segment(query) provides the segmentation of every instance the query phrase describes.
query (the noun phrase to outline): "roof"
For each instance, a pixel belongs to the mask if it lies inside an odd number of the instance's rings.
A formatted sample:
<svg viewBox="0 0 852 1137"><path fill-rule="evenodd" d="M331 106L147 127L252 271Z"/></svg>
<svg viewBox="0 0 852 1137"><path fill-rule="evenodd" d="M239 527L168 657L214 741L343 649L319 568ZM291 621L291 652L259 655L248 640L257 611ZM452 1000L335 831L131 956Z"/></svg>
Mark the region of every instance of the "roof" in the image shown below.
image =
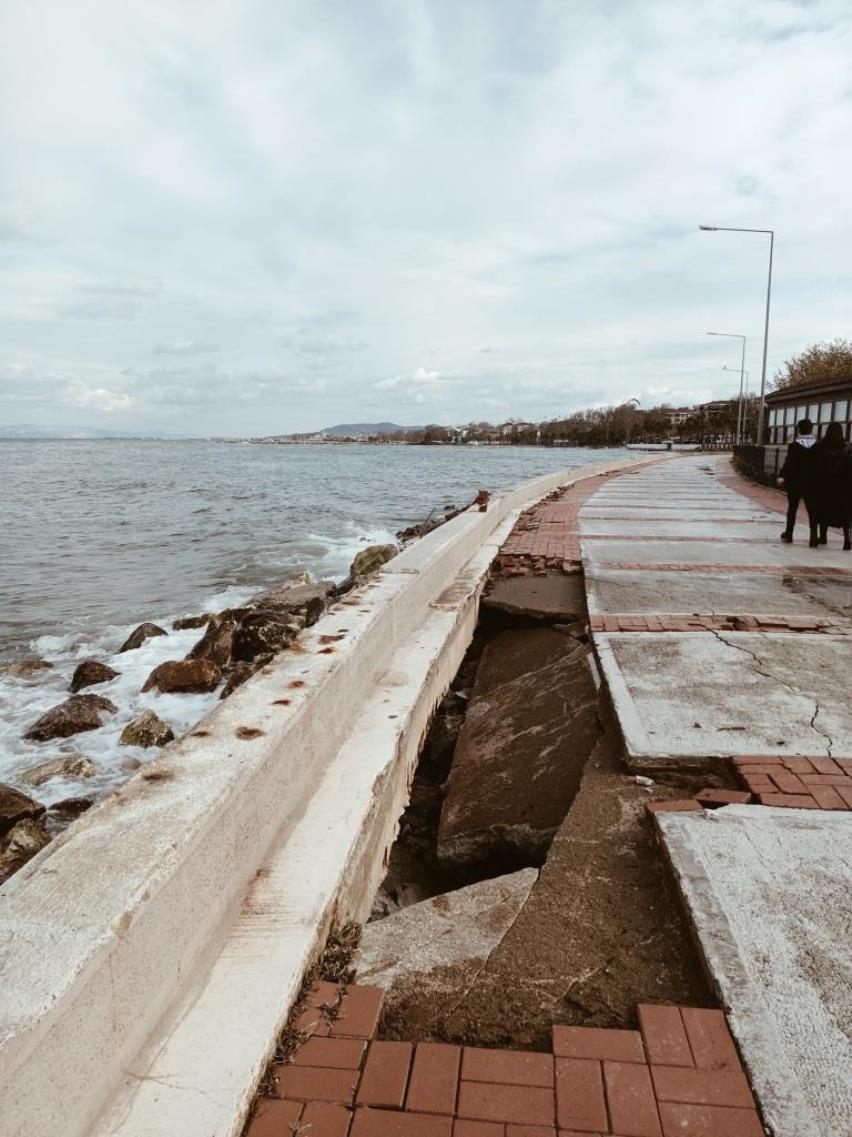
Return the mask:
<svg viewBox="0 0 852 1137"><path fill-rule="evenodd" d="M823 381L784 388L767 394L766 399L767 404L776 404L797 403L802 401L802 397L819 399L825 396L834 398L846 395L852 396L852 374L839 380Z"/></svg>

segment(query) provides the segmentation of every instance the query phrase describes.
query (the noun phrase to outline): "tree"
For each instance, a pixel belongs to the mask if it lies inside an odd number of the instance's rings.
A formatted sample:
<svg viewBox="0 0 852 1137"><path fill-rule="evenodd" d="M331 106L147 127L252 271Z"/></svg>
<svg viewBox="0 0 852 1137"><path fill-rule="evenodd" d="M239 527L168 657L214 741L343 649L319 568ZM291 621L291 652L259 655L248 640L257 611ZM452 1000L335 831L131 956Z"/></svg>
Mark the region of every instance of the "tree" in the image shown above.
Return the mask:
<svg viewBox="0 0 852 1137"><path fill-rule="evenodd" d="M772 380L773 389L778 390L797 387L808 384L848 379L852 379L852 342L842 338L837 338L829 343L825 342L812 345L799 354L788 359Z"/></svg>

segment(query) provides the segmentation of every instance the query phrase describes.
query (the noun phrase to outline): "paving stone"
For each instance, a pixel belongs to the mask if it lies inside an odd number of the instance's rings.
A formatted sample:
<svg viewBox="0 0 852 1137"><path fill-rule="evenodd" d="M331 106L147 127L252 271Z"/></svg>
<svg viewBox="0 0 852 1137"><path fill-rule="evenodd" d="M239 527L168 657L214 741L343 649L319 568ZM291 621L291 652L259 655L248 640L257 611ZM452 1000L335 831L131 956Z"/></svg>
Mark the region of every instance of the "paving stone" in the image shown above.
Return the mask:
<svg viewBox="0 0 852 1137"><path fill-rule="evenodd" d="M582 1027L560 1026L553 1027L553 1051L556 1056L645 1063L646 1059L641 1035L638 1031Z"/></svg>
<svg viewBox="0 0 852 1137"><path fill-rule="evenodd" d="M681 1013L696 1067L700 1069L722 1069L741 1070L741 1065L738 1053L728 1028L723 1012L719 1010L682 1007Z"/></svg>
<svg viewBox="0 0 852 1137"><path fill-rule="evenodd" d="M416 1045L406 1099L406 1108L417 1112L428 1113L454 1114L458 1087L461 1047L437 1043L421 1042Z"/></svg>
<svg viewBox="0 0 852 1137"><path fill-rule="evenodd" d="M341 996L341 988L339 984L319 979L312 984L305 996L305 1005L309 1007L335 1007L339 1001Z"/></svg>
<svg viewBox="0 0 852 1137"><path fill-rule="evenodd" d="M541 1126L509 1124L506 1127L506 1137L556 1137L556 1128L552 1126Z"/></svg>
<svg viewBox="0 0 852 1137"><path fill-rule="evenodd" d="M320 1008L308 1007L293 1020L293 1028L310 1036L327 1037L330 1033L331 1025Z"/></svg>
<svg viewBox="0 0 852 1137"><path fill-rule="evenodd" d="M349 987L341 1002L338 1016L332 1024L330 1032L332 1037L355 1037L369 1039L375 1035L378 1025L384 993L381 988L367 986L355 985Z"/></svg>
<svg viewBox="0 0 852 1137"><path fill-rule="evenodd" d="M404 1102L413 1048L410 1042L374 1041L370 1046L357 1094L356 1104L401 1110Z"/></svg>
<svg viewBox="0 0 852 1137"><path fill-rule="evenodd" d="M657 1100L711 1105L754 1108L754 1103L746 1075L740 1071L729 1069L716 1070L694 1069L660 1066L651 1066L651 1073Z"/></svg>
<svg viewBox="0 0 852 1137"><path fill-rule="evenodd" d="M261 1100L247 1131L246 1137L286 1137L299 1120L304 1104L299 1101L291 1101L267 1098Z"/></svg>
<svg viewBox="0 0 852 1137"><path fill-rule="evenodd" d="M847 809L847 805L836 789L829 786L818 786L814 785L810 787L810 791L818 806L822 809L832 810L837 809L843 810Z"/></svg>
<svg viewBox="0 0 852 1137"><path fill-rule="evenodd" d="M679 812L701 812L701 806L693 799L683 799L681 800L667 800L647 803L645 808L649 814Z"/></svg>
<svg viewBox="0 0 852 1137"><path fill-rule="evenodd" d="M295 1065L355 1070L359 1069L368 1043L359 1039L314 1037L307 1040L298 1050L293 1059Z"/></svg>
<svg viewBox="0 0 852 1137"><path fill-rule="evenodd" d="M349 1137L451 1137L452 1119L448 1117L376 1109L362 1108L355 1111Z"/></svg>
<svg viewBox="0 0 852 1137"><path fill-rule="evenodd" d="M318 1102L306 1104L300 1121L299 1130L305 1130L305 1137L347 1137L353 1115L352 1111L340 1105ZM283 1130L269 1137L292 1137L288 1131Z"/></svg>
<svg viewBox="0 0 852 1137"><path fill-rule="evenodd" d="M650 1074L647 1066L634 1063L610 1062L605 1060L603 1067L605 1090L612 1131L623 1137L660 1137L661 1131L657 1106Z"/></svg>
<svg viewBox="0 0 852 1137"><path fill-rule="evenodd" d="M798 794L806 792L806 786L795 774L782 768L772 768L769 775L772 781L778 788L780 792L788 794Z"/></svg>
<svg viewBox="0 0 852 1137"><path fill-rule="evenodd" d="M455 1119L453 1127L453 1137L504 1137L505 1126L501 1123L477 1121L464 1119Z"/></svg>
<svg viewBox="0 0 852 1137"><path fill-rule="evenodd" d="M758 793L758 800L760 804L769 806L804 809L813 809L818 808L815 799L809 794Z"/></svg>
<svg viewBox="0 0 852 1137"><path fill-rule="evenodd" d="M663 1137L765 1137L764 1129L755 1110L661 1102L659 1108Z"/></svg>
<svg viewBox="0 0 852 1137"><path fill-rule="evenodd" d="M479 1120L511 1122L522 1124L539 1125L551 1125L554 1118L554 1091L548 1088L462 1081L459 1086L457 1116Z"/></svg>
<svg viewBox="0 0 852 1137"><path fill-rule="evenodd" d="M608 1132L608 1124L601 1064L595 1060L566 1058L555 1058L557 1122L560 1129L577 1129L584 1132Z"/></svg>
<svg viewBox="0 0 852 1137"><path fill-rule="evenodd" d="M277 1067L274 1072L278 1075L277 1092L279 1097L303 1101L316 1101L337 1103L347 1105L352 1104L359 1075L356 1071L288 1065Z"/></svg>
<svg viewBox="0 0 852 1137"><path fill-rule="evenodd" d="M554 1061L552 1055L530 1052L466 1047L463 1052L461 1078L466 1081L491 1082L501 1082L519 1086L530 1086L549 1087L554 1085Z"/></svg>
<svg viewBox="0 0 852 1137"><path fill-rule="evenodd" d="M662 1005L641 1004L638 1008L639 1022L649 1062L681 1067L693 1067L694 1063L680 1012L677 1007Z"/></svg>

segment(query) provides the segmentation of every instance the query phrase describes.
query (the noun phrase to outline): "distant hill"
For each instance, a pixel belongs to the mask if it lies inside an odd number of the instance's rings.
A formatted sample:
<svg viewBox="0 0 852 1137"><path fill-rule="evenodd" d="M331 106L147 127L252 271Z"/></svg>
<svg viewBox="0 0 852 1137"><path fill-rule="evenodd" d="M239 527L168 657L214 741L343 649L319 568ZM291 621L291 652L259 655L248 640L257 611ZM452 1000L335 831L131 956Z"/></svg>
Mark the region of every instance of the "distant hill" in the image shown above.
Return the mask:
<svg viewBox="0 0 852 1137"><path fill-rule="evenodd" d="M407 427L391 422L380 422L378 423L359 423L341 424L326 428L321 433L332 436L357 437L415 431L420 427Z"/></svg>
<svg viewBox="0 0 852 1137"><path fill-rule="evenodd" d="M187 435L174 434L158 431L141 431L133 432L110 430L97 427L42 427L31 424L14 424L0 427L0 439L49 440L86 440L109 439L178 439L192 437Z"/></svg>

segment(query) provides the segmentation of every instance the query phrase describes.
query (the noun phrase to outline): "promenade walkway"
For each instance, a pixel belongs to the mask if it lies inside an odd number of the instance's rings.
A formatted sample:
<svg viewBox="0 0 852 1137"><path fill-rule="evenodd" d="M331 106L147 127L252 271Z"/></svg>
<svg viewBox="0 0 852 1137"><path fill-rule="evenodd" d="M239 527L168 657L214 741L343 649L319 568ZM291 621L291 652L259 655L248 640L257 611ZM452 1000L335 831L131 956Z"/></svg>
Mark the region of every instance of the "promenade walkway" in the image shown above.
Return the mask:
<svg viewBox="0 0 852 1137"><path fill-rule="evenodd" d="M836 531L827 547L809 549L804 525L792 546L780 542L782 495L750 486L731 471L730 458L701 455L657 464L608 480L580 510L580 528L591 625L599 658L624 732L628 762L636 767L688 766L711 769L716 759L740 756L849 757L852 753L852 705L849 698L849 677L852 673L852 554L842 552Z"/></svg>

